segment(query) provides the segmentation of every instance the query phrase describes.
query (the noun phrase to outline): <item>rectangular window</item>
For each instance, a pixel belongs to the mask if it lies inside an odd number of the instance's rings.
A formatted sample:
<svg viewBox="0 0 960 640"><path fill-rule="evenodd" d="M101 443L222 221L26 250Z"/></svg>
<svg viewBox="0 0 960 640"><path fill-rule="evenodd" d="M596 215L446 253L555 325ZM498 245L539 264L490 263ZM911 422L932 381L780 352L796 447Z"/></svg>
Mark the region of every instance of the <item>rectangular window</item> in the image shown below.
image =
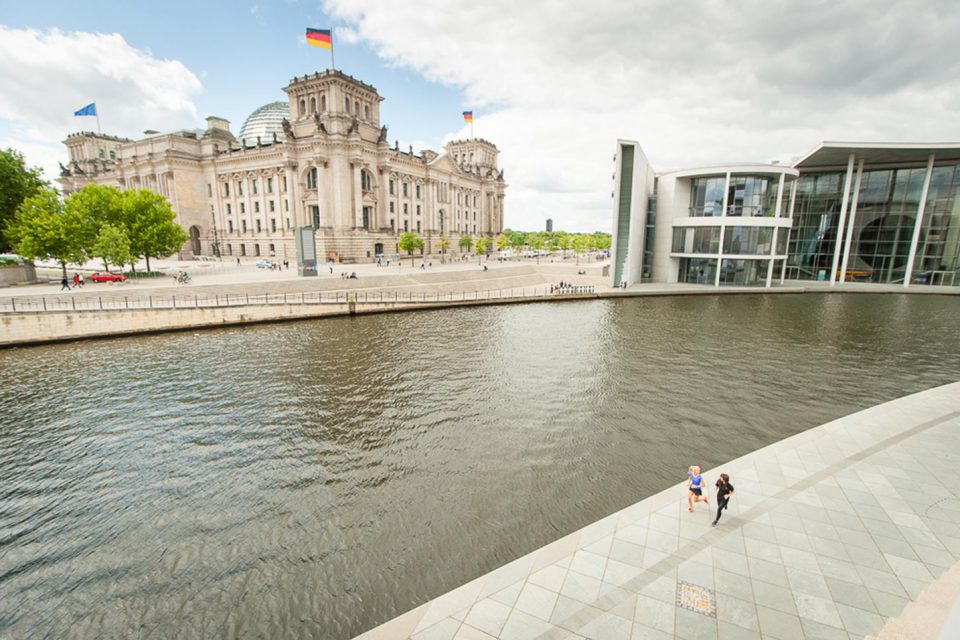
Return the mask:
<svg viewBox="0 0 960 640"><path fill-rule="evenodd" d="M268 202L268 207L270 212L274 212L275 211L275 207L274 202L275 201L271 200L269 201Z"/></svg>
<svg viewBox="0 0 960 640"><path fill-rule="evenodd" d="M227 222L228 226L228 231L229 233L233 233L233 224L232 220L228 220Z"/></svg>
<svg viewBox="0 0 960 640"><path fill-rule="evenodd" d="M404 220L404 232L408 232L409 230L409 224L407 220Z"/></svg>
<svg viewBox="0 0 960 640"><path fill-rule="evenodd" d="M291 228L290 218L288 216L285 220L286 224L286 228Z"/></svg>
<svg viewBox="0 0 960 640"><path fill-rule="evenodd" d="M240 212L241 214L245 213L245 203L241 202L240 205Z"/></svg>
<svg viewBox="0 0 960 640"><path fill-rule="evenodd" d="M233 249L232 244L227 244L227 249L228 255L233 255Z"/></svg>
<svg viewBox="0 0 960 640"><path fill-rule="evenodd" d="M207 185L207 189L208 197L212 197L212 185L208 183Z"/></svg>
<svg viewBox="0 0 960 640"><path fill-rule="evenodd" d="M227 215L231 215L232 214L231 205L232 204L228 203L226 205L226 211Z"/></svg>
<svg viewBox="0 0 960 640"><path fill-rule="evenodd" d="M254 247L256 256L260 256L261 255L260 246L259 244L255 244Z"/></svg>
<svg viewBox="0 0 960 640"><path fill-rule="evenodd" d="M271 218L270 222L271 232L275 232L277 231L276 220L275 218Z"/></svg>
<svg viewBox="0 0 960 640"><path fill-rule="evenodd" d="M416 185L415 188L415 195L417 199L421 198L421 189L420 185Z"/></svg>
<svg viewBox="0 0 960 640"><path fill-rule="evenodd" d="M402 192L404 197L408 197L408 183L404 182L402 186Z"/></svg>
<svg viewBox="0 0 960 640"><path fill-rule="evenodd" d="M394 185L394 181L393 180L389 180L389 193L390 195L394 195L395 191Z"/></svg>
<svg viewBox="0 0 960 640"><path fill-rule="evenodd" d="M389 211L390 213L394 213L395 211L395 204L392 200L389 204Z"/></svg>
<svg viewBox="0 0 960 640"><path fill-rule="evenodd" d="M362 208L362 214L363 218L362 223L364 229L369 230L370 228L370 220L372 211L372 207L366 206Z"/></svg>
<svg viewBox="0 0 960 640"><path fill-rule="evenodd" d="M257 179L252 179L252 192L254 195L258 194L258 183Z"/></svg>
<svg viewBox="0 0 960 640"><path fill-rule="evenodd" d="M288 200L285 199L284 202L284 211L289 211Z"/></svg>
<svg viewBox="0 0 960 640"><path fill-rule="evenodd" d="M284 192L288 191L287 190L287 177L285 176L283 176L282 183L282 187Z"/></svg>
<svg viewBox="0 0 960 640"><path fill-rule="evenodd" d="M247 229L247 224L246 220L242 220L241 223L241 229L243 233L246 233Z"/></svg>
<svg viewBox="0 0 960 640"><path fill-rule="evenodd" d="M110 152L109 150L109 156L110 160L115 160L116 158L116 156L115 151L111 150Z"/></svg>
<svg viewBox="0 0 960 640"><path fill-rule="evenodd" d="M419 205L416 205L416 213L418 216L421 215L421 205L417 204Z"/></svg>
<svg viewBox="0 0 960 640"><path fill-rule="evenodd" d="M405 203L403 205L403 212L405 215L408 214L408 205L409 204Z"/></svg>
<svg viewBox="0 0 960 640"><path fill-rule="evenodd" d="M242 244L240 245L241 255L244 256L246 255L246 249L244 244Z"/></svg>
<svg viewBox="0 0 960 640"><path fill-rule="evenodd" d="M313 224L313 229L318 229L320 225L320 215L319 206L315 205L311 205L310 207Z"/></svg>
<svg viewBox="0 0 960 640"><path fill-rule="evenodd" d="M100 159L104 159L105 155L104 148L103 150L102 148L98 150L98 155Z"/></svg>
<svg viewBox="0 0 960 640"><path fill-rule="evenodd" d="M417 224L417 233L420 233L421 231L421 221L418 220L416 224Z"/></svg>
<svg viewBox="0 0 960 640"><path fill-rule="evenodd" d="M271 177L267 179L267 193L272 194L273 192L273 178Z"/></svg>
<svg viewBox="0 0 960 640"><path fill-rule="evenodd" d="M254 202L254 211L257 213L261 212L260 211L260 205L259 201L255 201L257 202Z"/></svg>
<svg viewBox="0 0 960 640"><path fill-rule="evenodd" d="M391 233L395 231L395 221L392 217L389 222L390 226Z"/></svg>
<svg viewBox="0 0 960 640"><path fill-rule="evenodd" d="M228 182L224 182L223 184L224 190L224 196L229 198L230 194L230 186Z"/></svg>
<svg viewBox="0 0 960 640"><path fill-rule="evenodd" d="M243 195L243 182L238 180L237 185L237 194L241 196Z"/></svg>

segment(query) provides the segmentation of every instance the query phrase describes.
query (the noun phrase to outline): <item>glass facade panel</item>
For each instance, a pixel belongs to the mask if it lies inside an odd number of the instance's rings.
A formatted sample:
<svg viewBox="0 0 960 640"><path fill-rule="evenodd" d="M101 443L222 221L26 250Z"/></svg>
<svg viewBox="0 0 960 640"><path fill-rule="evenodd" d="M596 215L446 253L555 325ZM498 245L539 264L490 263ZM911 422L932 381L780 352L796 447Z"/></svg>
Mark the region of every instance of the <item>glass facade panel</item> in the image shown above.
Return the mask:
<svg viewBox="0 0 960 640"><path fill-rule="evenodd" d="M713 285L715 282L717 262L717 258L681 258L679 268L678 281L682 283L701 284Z"/></svg>
<svg viewBox="0 0 960 640"><path fill-rule="evenodd" d="M734 259L732 260L724 259L721 264L720 277L720 285L765 286L769 260Z"/></svg>
<svg viewBox="0 0 960 640"><path fill-rule="evenodd" d="M719 252L720 227L681 227L674 229L672 249L673 253L700 253L715 254Z"/></svg>
<svg viewBox="0 0 960 640"><path fill-rule="evenodd" d="M782 255L786 253L789 233L789 229L785 228L779 228L776 235L776 249L775 253L778 255Z"/></svg>
<svg viewBox="0 0 960 640"><path fill-rule="evenodd" d="M828 279L837 235L837 228L845 173L841 172L801 175L797 183L793 217L793 226L790 235L787 277L793 279Z"/></svg>
<svg viewBox="0 0 960 640"><path fill-rule="evenodd" d="M850 252L845 280L897 283L904 279L926 168L869 171L863 173L853 227Z"/></svg>
<svg viewBox="0 0 960 640"><path fill-rule="evenodd" d="M777 185L768 177L745 176L731 176L728 192L727 216L773 216L775 212Z"/></svg>
<svg viewBox="0 0 960 640"><path fill-rule="evenodd" d="M697 178L692 181L690 211L690 217L715 216L722 216L723 192L726 180L724 175L719 177Z"/></svg>
<svg viewBox="0 0 960 640"><path fill-rule="evenodd" d="M960 188L960 164L941 167L934 167L928 192L920 238L914 265L912 282L937 285L946 284L960 284L960 198L957 193Z"/></svg>
<svg viewBox="0 0 960 640"><path fill-rule="evenodd" d="M765 227L753 227L731 226L726 228L724 239L724 253L744 255L765 255L770 254L772 247L773 228Z"/></svg>

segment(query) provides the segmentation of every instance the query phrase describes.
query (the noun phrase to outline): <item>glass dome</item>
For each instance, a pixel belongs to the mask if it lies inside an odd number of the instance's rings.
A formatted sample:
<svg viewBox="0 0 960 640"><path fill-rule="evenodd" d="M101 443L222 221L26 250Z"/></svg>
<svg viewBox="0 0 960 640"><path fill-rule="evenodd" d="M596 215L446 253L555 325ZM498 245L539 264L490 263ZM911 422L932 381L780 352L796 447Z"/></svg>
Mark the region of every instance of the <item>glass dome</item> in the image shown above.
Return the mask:
<svg viewBox="0 0 960 640"><path fill-rule="evenodd" d="M284 140L282 121L285 118L289 119L289 102L272 102L256 109L245 121L241 129L239 137L245 146L255 146L259 135L263 144L267 144L273 142L273 134L277 133L277 140Z"/></svg>

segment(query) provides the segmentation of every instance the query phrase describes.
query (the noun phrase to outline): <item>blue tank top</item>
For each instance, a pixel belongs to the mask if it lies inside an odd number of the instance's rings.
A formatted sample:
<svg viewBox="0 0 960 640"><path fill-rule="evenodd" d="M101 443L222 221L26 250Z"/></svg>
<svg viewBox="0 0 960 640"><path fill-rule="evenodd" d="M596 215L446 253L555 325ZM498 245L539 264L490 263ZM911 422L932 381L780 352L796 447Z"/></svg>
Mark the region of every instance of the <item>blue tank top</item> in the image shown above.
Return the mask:
<svg viewBox="0 0 960 640"><path fill-rule="evenodd" d="M694 476L692 472L688 472L691 482L691 488L700 488L702 481L702 474Z"/></svg>

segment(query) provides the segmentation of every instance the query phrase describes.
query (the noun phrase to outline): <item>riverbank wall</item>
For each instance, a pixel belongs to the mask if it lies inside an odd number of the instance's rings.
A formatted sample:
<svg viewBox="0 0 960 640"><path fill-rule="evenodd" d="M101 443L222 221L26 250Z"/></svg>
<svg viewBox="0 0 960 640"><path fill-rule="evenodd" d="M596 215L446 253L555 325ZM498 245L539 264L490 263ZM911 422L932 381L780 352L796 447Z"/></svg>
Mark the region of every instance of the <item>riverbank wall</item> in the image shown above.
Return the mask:
<svg viewBox="0 0 960 640"><path fill-rule="evenodd" d="M190 306L189 300L179 306L155 308L94 308L20 311L0 314L0 348L34 345L106 337L195 330L263 323L382 313L390 313L458 307L615 298L705 295L791 295L813 293L874 293L925 295L959 295L960 290L853 286L827 288L819 286L786 286L769 289L743 287L653 286L632 289L582 292L582 288L561 294L551 293L549 287L464 292L458 297L444 299L440 293L431 301L431 295L389 298L389 294L374 301L365 293L342 292L342 301L304 304L302 297L298 303L265 300L213 306Z"/></svg>

